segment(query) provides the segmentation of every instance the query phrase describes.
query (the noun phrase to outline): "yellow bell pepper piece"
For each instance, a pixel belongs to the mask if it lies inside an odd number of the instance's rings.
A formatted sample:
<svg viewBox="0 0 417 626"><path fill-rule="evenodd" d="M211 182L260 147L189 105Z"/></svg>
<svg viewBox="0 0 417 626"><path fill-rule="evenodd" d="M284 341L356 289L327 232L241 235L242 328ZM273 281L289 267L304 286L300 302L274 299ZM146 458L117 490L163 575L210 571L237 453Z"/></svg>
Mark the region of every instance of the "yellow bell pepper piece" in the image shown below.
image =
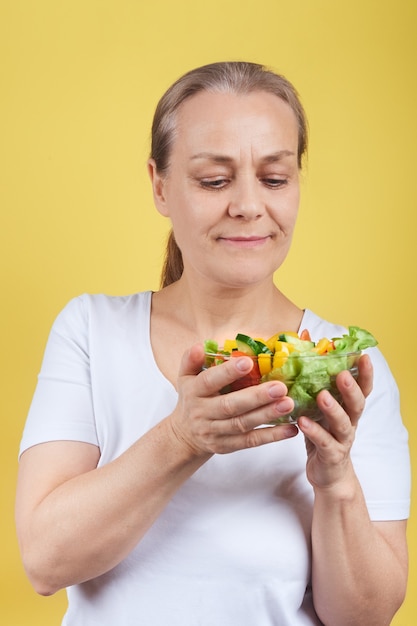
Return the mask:
<svg viewBox="0 0 417 626"><path fill-rule="evenodd" d="M226 352L231 352L235 349L237 349L237 345L236 340L232 339L226 339L224 343L223 350Z"/></svg>
<svg viewBox="0 0 417 626"><path fill-rule="evenodd" d="M281 350L277 350L279 351L275 351L273 358L273 369L281 368L284 364L288 358L289 352L287 351Z"/></svg>
<svg viewBox="0 0 417 626"><path fill-rule="evenodd" d="M274 350L275 344L279 337L280 333L276 333L265 342L268 348L273 352Z"/></svg>
<svg viewBox="0 0 417 626"><path fill-rule="evenodd" d="M259 369L261 376L263 376L269 374L272 369L272 356L268 354L260 353L258 356L258 363Z"/></svg>
<svg viewBox="0 0 417 626"><path fill-rule="evenodd" d="M291 344L286 342L278 341L275 344L273 352L284 352L287 354L289 354L294 351L295 347Z"/></svg>
<svg viewBox="0 0 417 626"><path fill-rule="evenodd" d="M286 334L297 338L299 337L297 333L293 331L281 331L277 333L276 333L265 342L268 347L271 351L274 351L276 342L279 341L279 336L282 334Z"/></svg>

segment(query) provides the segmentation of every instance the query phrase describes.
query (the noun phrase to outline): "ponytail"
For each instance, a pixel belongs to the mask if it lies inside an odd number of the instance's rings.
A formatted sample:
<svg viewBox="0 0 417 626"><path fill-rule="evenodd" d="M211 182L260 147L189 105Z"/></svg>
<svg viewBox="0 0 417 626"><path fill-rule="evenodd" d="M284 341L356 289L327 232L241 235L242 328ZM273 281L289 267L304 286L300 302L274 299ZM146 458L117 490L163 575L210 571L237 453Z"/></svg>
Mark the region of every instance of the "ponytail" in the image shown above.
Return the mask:
<svg viewBox="0 0 417 626"><path fill-rule="evenodd" d="M161 289L179 280L183 272L183 263L182 254L175 240L174 234L171 228L167 241L164 263L161 275Z"/></svg>

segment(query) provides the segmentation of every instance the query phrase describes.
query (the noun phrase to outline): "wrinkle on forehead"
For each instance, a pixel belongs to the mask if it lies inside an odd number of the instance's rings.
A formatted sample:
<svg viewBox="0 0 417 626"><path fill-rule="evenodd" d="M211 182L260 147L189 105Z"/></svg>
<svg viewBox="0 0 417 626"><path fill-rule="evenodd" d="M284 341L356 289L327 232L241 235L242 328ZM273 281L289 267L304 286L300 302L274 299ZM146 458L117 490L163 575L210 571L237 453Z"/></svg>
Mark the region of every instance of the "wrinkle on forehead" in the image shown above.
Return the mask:
<svg viewBox="0 0 417 626"><path fill-rule="evenodd" d="M295 114L289 105L276 96L265 92L254 92L246 95L220 94L201 92L183 103L178 111L174 145L180 153L188 152L187 158L194 160L202 158L218 163L227 163L240 158L245 153L251 153L252 157L270 163L278 162L286 158L297 157L298 145L298 125Z"/></svg>

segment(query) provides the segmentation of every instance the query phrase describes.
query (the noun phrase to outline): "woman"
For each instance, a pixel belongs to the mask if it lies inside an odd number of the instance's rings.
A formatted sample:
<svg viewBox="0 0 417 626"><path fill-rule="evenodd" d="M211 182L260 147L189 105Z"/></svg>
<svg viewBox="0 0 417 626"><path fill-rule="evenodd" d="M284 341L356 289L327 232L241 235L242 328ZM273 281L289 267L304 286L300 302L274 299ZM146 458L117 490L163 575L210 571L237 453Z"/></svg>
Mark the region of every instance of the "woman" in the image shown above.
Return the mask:
<svg viewBox="0 0 417 626"><path fill-rule="evenodd" d="M156 208L173 223L161 291L124 297L83 296L70 302L54 323L22 442L17 504L17 527L25 568L37 592L47 595L67 586L69 606L64 625L243 625L388 625L404 597L407 576L406 519L408 513L409 479L407 436L399 415L397 389L385 361L376 347L361 358L357 384L346 370L337 377L343 408L324 390L317 398L328 428L303 417L294 425L257 428L287 413L293 407L284 384L276 381L220 396L219 389L250 372L252 361L244 356L203 372L203 340L210 337L222 342L240 331L267 338L279 330L309 328L313 339L340 334L341 329L296 306L274 285L273 275L289 251L299 203L299 173L307 142L305 115L293 87L285 79L253 63L218 63L193 70L178 80L159 101L154 120L149 168Z"/></svg>

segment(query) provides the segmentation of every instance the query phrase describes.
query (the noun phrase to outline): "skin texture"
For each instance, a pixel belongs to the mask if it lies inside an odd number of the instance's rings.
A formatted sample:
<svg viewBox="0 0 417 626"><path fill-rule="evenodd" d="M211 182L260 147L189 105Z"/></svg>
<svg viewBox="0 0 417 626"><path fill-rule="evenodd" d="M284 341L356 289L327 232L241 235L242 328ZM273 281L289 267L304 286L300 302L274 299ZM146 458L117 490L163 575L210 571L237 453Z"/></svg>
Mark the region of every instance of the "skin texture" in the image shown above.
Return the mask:
<svg viewBox="0 0 417 626"><path fill-rule="evenodd" d="M219 396L218 390L249 371L253 364L247 357L233 359L217 367L201 372L204 357L201 338L215 337L220 343L243 327L253 336L270 336L280 328L298 331L303 313L274 286L273 274L288 254L298 209L297 125L291 108L273 95L259 92L243 96L201 93L185 101L178 112L176 136L167 175L160 176L151 159L149 169L157 210L170 219L185 262L183 278L152 296L151 339L155 359L163 374L175 385L178 392L178 405L168 416L111 463L97 469L100 452L95 446L76 442L52 442L35 446L21 456L16 507L18 537L28 575L38 592L47 595L63 587L96 577L114 567L131 551L182 484L213 455L278 442L292 436L306 437L306 472L315 494L312 528L312 576L314 605L324 625L387 626L404 598L407 575L407 553L404 521L372 523L349 456L357 425L372 386L372 366L367 355L361 358L357 383L347 371L338 375L337 383L343 398L343 408L323 391L318 400L327 422L322 425L301 417L299 424L261 429L255 427L287 413L293 402L286 395L286 386L277 381Z"/></svg>
<svg viewBox="0 0 417 626"><path fill-rule="evenodd" d="M298 133L294 114L286 104L271 94L256 93L241 98L226 93L217 98L212 94L201 93L184 103L179 112L177 122L181 140L174 143L168 177L159 177L150 161L151 174L154 184L156 205L160 213L171 218L177 242L182 251L188 274L191 269L203 280L217 281L229 290L231 285L248 287L276 270L282 263L289 249L297 215L299 200L299 175L297 163ZM203 118L199 112L210 108L210 115ZM223 104L228 107L228 119L224 113ZM213 106L213 101L219 102L219 106Z"/></svg>

